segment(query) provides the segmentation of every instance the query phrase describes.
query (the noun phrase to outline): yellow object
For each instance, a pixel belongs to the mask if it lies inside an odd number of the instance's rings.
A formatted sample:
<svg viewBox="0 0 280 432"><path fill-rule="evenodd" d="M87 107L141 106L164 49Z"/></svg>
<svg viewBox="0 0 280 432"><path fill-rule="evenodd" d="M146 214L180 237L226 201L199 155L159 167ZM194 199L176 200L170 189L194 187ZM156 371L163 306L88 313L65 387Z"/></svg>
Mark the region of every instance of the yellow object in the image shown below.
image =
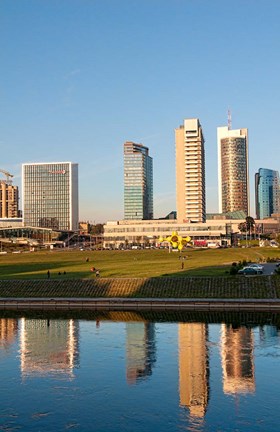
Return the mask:
<svg viewBox="0 0 280 432"><path fill-rule="evenodd" d="M184 246L191 242L191 238L188 236L185 237L179 236L177 232L172 232L172 235L169 236L165 238L161 237L159 237L159 242L163 242L165 241L169 243L172 247L172 248L177 249L180 251L182 250Z"/></svg>

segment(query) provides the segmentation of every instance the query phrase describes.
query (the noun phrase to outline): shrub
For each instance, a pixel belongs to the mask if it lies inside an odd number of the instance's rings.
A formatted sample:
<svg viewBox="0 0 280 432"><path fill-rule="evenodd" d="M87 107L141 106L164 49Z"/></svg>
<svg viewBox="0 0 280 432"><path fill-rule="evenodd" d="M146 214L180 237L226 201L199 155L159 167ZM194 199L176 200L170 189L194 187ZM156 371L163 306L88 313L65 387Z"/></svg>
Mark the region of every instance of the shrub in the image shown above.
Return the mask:
<svg viewBox="0 0 280 432"><path fill-rule="evenodd" d="M229 272L230 275L235 275L237 274L239 269L238 266L234 266L232 265Z"/></svg>

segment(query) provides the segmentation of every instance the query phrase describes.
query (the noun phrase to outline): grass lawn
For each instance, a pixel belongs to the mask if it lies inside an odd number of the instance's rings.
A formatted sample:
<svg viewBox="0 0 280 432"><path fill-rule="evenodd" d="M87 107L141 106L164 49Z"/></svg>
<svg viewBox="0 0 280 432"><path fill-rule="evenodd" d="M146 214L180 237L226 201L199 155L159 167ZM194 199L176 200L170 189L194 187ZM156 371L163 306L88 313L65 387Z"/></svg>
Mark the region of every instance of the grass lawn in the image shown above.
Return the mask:
<svg viewBox="0 0 280 432"><path fill-rule="evenodd" d="M43 251L17 254L9 253L5 255L0 255L0 279L46 279L48 269L53 279L95 278L95 274L90 270L92 266L100 270L100 276L108 278L134 277L139 278L144 277L177 276L224 276L232 263L245 260L255 262L269 258L280 258L280 250L276 248L229 248L227 249L205 249L201 250L189 249L180 254L186 259L179 259L179 252L170 252L166 250L144 250L122 251ZM182 262L185 267L182 269ZM85 258L89 258L88 263Z"/></svg>

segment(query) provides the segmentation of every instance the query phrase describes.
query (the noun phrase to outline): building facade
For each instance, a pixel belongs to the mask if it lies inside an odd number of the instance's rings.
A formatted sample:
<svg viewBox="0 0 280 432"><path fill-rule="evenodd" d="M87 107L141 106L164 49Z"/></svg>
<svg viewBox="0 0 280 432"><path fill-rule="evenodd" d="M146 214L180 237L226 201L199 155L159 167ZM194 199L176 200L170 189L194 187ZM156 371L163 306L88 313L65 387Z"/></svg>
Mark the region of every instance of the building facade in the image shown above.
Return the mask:
<svg viewBox="0 0 280 432"><path fill-rule="evenodd" d="M219 212L223 213L239 211L244 211L246 215L248 215L249 209L249 191L248 168L248 129L242 129L232 130L227 126L225 127L220 127L217 129L218 147L218 183L219 193Z"/></svg>
<svg viewBox="0 0 280 432"><path fill-rule="evenodd" d="M1 179L0 184L0 218L18 218L19 216L19 207L18 209L19 197L18 186L15 186Z"/></svg>
<svg viewBox="0 0 280 432"><path fill-rule="evenodd" d="M57 230L78 230L78 164L70 162L55 162L53 163L39 163L23 164L22 169L22 177L23 185L22 189L23 199L23 226L50 228Z"/></svg>
<svg viewBox="0 0 280 432"><path fill-rule="evenodd" d="M191 237L192 243L195 245L207 246L209 243L219 245L230 245L232 237L235 233L240 233L238 226L244 222L244 218L240 220L236 219L208 220L205 223L181 223L177 220L157 219L144 221L134 220L108 221L104 226L103 244L105 248L117 248L127 245L140 245L144 246L152 245L156 245L160 243L160 237L166 238L176 231L180 237ZM260 234L278 233L280 225L277 219L270 218L262 220L255 220L259 235Z"/></svg>
<svg viewBox="0 0 280 432"><path fill-rule="evenodd" d="M177 216L178 221L183 222L205 222L206 218L205 191L205 163L204 140L202 129L198 118L194 118L184 120L184 124L175 130L176 156L176 194Z"/></svg>
<svg viewBox="0 0 280 432"><path fill-rule="evenodd" d="M132 142L125 142L124 145L124 220L133 219L148 220L153 219L153 166L152 159L149 155L149 149L141 144L137 144Z"/></svg>
<svg viewBox="0 0 280 432"><path fill-rule="evenodd" d="M257 219L262 219L270 217L274 214L280 213L280 184L279 175L278 171L270 170L271 169L260 168L255 175L255 193L256 211L256 215Z"/></svg>

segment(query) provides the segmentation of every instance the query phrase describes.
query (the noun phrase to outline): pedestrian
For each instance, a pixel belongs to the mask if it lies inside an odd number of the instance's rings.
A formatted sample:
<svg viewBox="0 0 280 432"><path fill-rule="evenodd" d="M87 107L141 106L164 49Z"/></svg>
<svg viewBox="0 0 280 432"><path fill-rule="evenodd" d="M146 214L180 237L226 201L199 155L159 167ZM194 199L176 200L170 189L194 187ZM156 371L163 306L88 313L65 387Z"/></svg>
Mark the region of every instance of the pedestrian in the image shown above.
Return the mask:
<svg viewBox="0 0 280 432"><path fill-rule="evenodd" d="M90 271L93 272L95 271L95 268L93 267L91 267Z"/></svg>
<svg viewBox="0 0 280 432"><path fill-rule="evenodd" d="M182 271L184 268L184 262L182 260L181 267Z"/></svg>
<svg viewBox="0 0 280 432"><path fill-rule="evenodd" d="M89 262L89 258L87 256L86 261L87 262Z"/></svg>
<svg viewBox="0 0 280 432"><path fill-rule="evenodd" d="M100 274L99 270L96 270L96 277L99 277L100 275Z"/></svg>
<svg viewBox="0 0 280 432"><path fill-rule="evenodd" d="M48 269L47 274L47 278L50 279L50 271Z"/></svg>

